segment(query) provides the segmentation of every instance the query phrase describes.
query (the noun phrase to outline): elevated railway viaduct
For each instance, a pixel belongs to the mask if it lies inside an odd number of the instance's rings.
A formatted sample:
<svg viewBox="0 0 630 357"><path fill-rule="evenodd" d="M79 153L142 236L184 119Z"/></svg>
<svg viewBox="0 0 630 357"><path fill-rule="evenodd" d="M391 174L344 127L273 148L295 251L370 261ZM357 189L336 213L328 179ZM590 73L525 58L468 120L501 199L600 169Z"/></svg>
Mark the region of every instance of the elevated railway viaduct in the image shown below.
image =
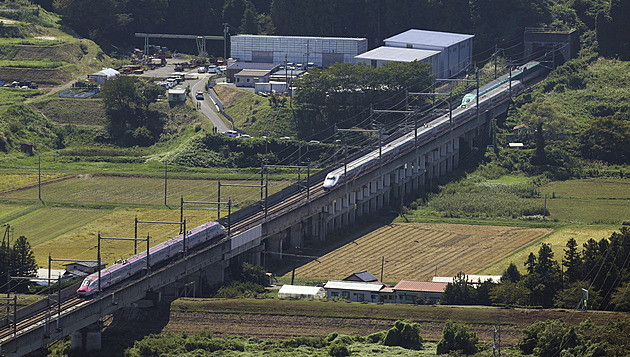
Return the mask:
<svg viewBox="0 0 630 357"><path fill-rule="evenodd" d="M452 121L447 128L418 142L414 147L384 160L370 170L343 182L332 190L325 192L322 185L325 175L334 168L321 171L267 198L266 208L258 202L222 218L221 223L225 225L230 222L230 234L209 246L198 248L164 266L113 287L90 299L82 299L76 295L76 286L65 289L60 294L23 308L0 322L0 350L3 356L21 356L37 350L60 338L72 334L73 348L88 350L100 349L100 319L124 307L137 306L165 295L177 296L179 290L189 283L206 279L212 282L222 281L231 262L246 261L260 265L262 251L270 251L281 254L291 248L303 246L306 238L322 240L332 231L352 224L359 217L372 214L389 205L391 200L417 189L426 182L446 174L458 166L462 144L472 147L473 138L489 135L492 119L506 112L510 102L509 95L479 110L468 108L471 114L458 121Z"/></svg>

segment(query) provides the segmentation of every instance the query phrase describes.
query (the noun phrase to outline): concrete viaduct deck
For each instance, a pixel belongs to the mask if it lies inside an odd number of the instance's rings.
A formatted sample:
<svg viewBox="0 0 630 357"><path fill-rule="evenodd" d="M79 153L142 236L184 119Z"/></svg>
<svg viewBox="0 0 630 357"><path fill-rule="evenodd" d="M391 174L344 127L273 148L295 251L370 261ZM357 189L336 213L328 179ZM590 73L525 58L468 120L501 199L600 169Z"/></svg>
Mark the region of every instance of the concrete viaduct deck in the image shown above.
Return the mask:
<svg viewBox="0 0 630 357"><path fill-rule="evenodd" d="M268 198L267 215L260 201L231 214L232 234L209 246L189 253L186 259L182 258L117 288L113 288L92 299L82 299L75 294L76 287L67 288L62 295L62 311L45 300L17 311L18 333L13 335L13 327L6 319L0 332L0 353L6 356L20 356L33 352L71 333L74 348L83 350L100 349L100 319L124 307L141 305L143 301L156 299L163 295L177 296L177 290L187 284L205 279L212 281L222 281L226 269L237 260L260 265L262 251L271 251L281 255L289 249L303 246L305 239L325 240L327 234L342 227L350 225L359 217L369 215L389 205L390 201L419 188L429 180L442 176L458 167L461 141L472 147L474 137L489 135L491 120L507 111L509 99L496 103L493 107L446 131L441 136L422 141L420 145L327 192L322 189L322 182L329 169L310 176L307 182L290 186ZM224 216L220 221L225 225L229 220ZM308 198L305 186L309 187Z"/></svg>

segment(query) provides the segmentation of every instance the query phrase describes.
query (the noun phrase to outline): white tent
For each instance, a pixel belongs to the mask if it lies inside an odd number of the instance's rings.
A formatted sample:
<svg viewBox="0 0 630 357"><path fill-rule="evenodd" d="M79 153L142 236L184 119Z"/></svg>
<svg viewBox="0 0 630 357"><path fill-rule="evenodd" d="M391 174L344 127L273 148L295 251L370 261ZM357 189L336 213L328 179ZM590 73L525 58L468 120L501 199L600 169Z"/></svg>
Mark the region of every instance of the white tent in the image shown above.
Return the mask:
<svg viewBox="0 0 630 357"><path fill-rule="evenodd" d="M323 287L302 286L288 285L283 285L280 289L278 293L278 298L283 299L294 299L307 298L322 299L326 297L326 293Z"/></svg>

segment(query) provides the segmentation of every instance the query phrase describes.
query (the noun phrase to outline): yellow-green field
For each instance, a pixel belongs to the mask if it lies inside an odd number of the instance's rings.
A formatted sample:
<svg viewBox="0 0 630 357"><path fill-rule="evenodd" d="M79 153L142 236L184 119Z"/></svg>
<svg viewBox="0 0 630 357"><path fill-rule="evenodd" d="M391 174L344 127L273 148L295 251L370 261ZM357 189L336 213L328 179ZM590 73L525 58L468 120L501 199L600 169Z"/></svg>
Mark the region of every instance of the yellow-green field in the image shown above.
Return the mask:
<svg viewBox="0 0 630 357"><path fill-rule="evenodd" d="M33 247L37 262L41 266L47 266L49 253L55 259L67 259L88 260L97 258L97 236L99 232L105 237L113 237L134 238L134 219L137 215L139 220L162 221L179 221L180 211L176 209L119 209L114 211L96 210L102 212L97 218L78 224L72 229L48 239ZM179 225L155 224L138 224L138 237L143 238L150 234L152 246L177 235L179 231ZM118 259L125 258L133 254L134 242L105 240L101 242L101 259L109 264ZM187 228L194 227L208 221L216 220L216 211L194 210L185 210L185 216L187 223ZM145 249L145 242L139 241L138 246L138 252ZM55 220L53 215L47 218ZM62 264L60 263L56 266L60 268Z"/></svg>
<svg viewBox="0 0 630 357"><path fill-rule="evenodd" d="M583 243L592 238L598 241L604 238L608 238L614 232L619 230L608 227L600 227L593 226L589 227L578 227L566 228L558 230L541 240L510 255L493 265L480 271L479 274L485 274L496 275L501 274L508 266L512 262L518 267L520 271L524 271L524 263L531 252L537 255L540 248L540 244L545 243L550 244L555 258L560 265L566 247L566 243L570 238L574 238L578 244L578 251L581 251Z"/></svg>
<svg viewBox="0 0 630 357"><path fill-rule="evenodd" d="M0 192L11 190L28 186L37 184L39 180L38 173L29 173L27 174L4 174L0 175ZM64 174L53 174L47 173L41 175L42 182L61 177ZM37 191L35 191L35 198L37 198Z"/></svg>
<svg viewBox="0 0 630 357"><path fill-rule="evenodd" d="M160 178L80 175L73 178L42 186L42 201L99 202L130 204L160 205L164 203L164 179ZM168 179L167 184L167 203L178 206L182 195L188 201L218 201L218 180L200 180ZM225 201L230 197L235 204L242 206L260 199L260 189L248 187L221 187L221 200ZM4 197L38 199L38 187L5 194ZM278 191L290 184L290 181L274 181L269 183L269 195ZM222 180L221 184L237 184L258 185L260 181L246 181Z"/></svg>

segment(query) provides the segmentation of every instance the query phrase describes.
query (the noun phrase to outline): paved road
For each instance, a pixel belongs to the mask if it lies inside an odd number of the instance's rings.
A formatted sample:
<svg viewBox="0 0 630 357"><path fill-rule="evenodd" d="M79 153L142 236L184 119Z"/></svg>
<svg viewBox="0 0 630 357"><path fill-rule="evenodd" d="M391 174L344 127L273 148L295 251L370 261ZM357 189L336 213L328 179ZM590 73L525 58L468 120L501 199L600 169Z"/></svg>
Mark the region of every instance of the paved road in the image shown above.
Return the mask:
<svg viewBox="0 0 630 357"><path fill-rule="evenodd" d="M191 91L193 103L194 106L197 106L197 103L200 103L200 109L201 113L208 117L219 132L224 132L233 129L227 125L216 111L214 104L208 96L205 90L205 85L209 77L208 75L199 75L199 79L197 81L191 82ZM194 97L197 91L204 91L204 100L198 100Z"/></svg>

